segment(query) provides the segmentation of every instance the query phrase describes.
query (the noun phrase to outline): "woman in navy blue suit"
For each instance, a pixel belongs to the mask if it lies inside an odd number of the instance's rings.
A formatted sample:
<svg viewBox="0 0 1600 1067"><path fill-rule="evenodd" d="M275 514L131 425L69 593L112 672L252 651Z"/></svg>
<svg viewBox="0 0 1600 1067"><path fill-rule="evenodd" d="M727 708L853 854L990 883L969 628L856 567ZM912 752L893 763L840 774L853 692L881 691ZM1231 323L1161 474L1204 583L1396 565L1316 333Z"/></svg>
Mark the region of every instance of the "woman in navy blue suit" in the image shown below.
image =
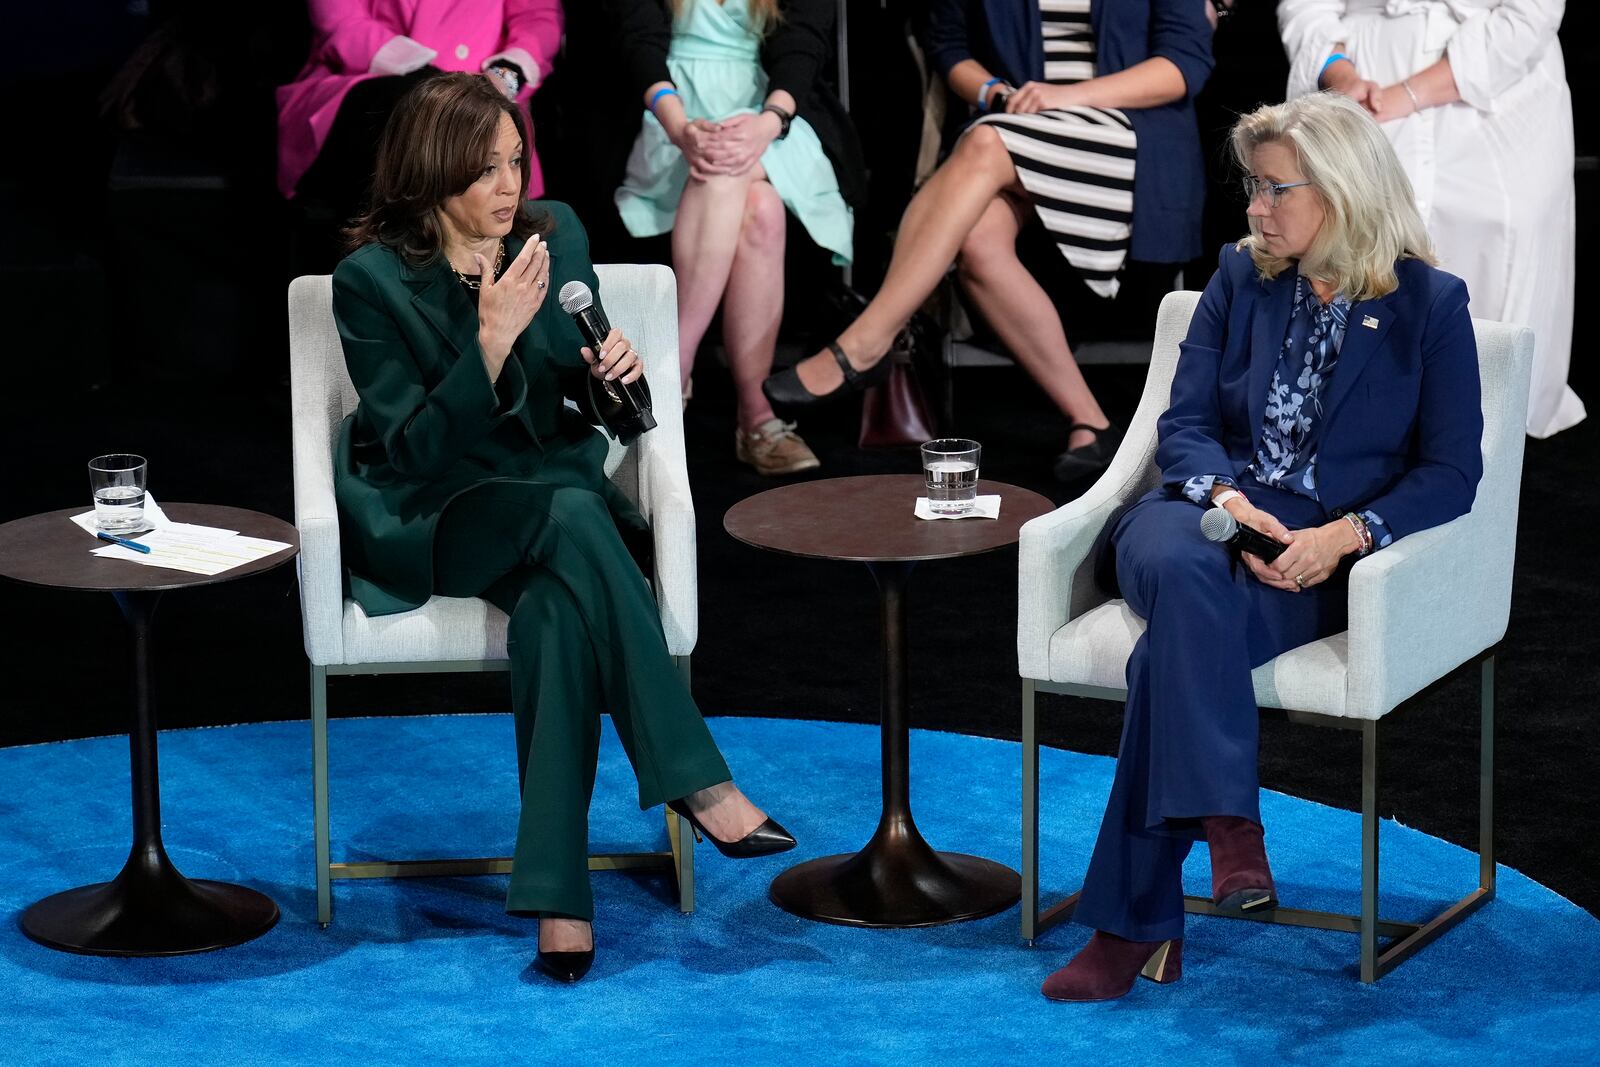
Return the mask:
<svg viewBox="0 0 1600 1067"><path fill-rule="evenodd" d="M790 412L857 391L887 375L886 355L898 333L955 262L965 292L1012 353L1059 407L1070 423L1067 450L1057 459L1056 475L1066 482L1104 469L1119 438L1082 377L1051 298L1018 259L1016 245L1021 228L1042 226L1072 270L1102 297L1114 296L1125 259L1178 263L1200 254L1203 165L1192 101L1211 71L1210 30L1202 0L931 0L925 34L928 57L955 95L981 113L904 212L887 275L873 301L827 350L767 379L763 389L776 408Z"/></svg>
<svg viewBox="0 0 1600 1067"><path fill-rule="evenodd" d="M1260 913L1277 905L1260 819L1257 781L1258 715L1249 672L1281 652L1345 629L1348 564L1410 533L1446 522L1470 510L1482 469L1482 424L1477 356L1464 282L1438 269L1404 169L1375 121L1348 98L1318 93L1241 118L1232 136L1249 198L1250 236L1222 252L1219 267L1196 308L1158 431L1162 483L1108 527L1097 574L1113 576L1123 598L1148 624L1127 665L1128 699L1115 781L1074 919L1096 930L1085 949L1043 983L1047 998L1076 1001L1110 999L1127 993L1140 974L1162 983L1179 977L1184 916L1180 867L1195 839L1209 844L1214 900L1227 913ZM1271 564L1246 553L1240 565L1198 531L1202 509L1216 507L1287 546Z"/></svg>

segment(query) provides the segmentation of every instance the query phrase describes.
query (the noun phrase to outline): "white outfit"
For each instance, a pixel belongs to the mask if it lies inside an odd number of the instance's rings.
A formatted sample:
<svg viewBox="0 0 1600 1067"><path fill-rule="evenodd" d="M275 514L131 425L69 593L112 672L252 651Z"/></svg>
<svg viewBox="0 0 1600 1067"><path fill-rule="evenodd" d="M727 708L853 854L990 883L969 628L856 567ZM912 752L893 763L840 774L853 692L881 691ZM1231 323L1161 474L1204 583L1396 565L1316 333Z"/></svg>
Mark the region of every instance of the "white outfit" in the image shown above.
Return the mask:
<svg viewBox="0 0 1600 1067"><path fill-rule="evenodd" d="M1574 147L1571 98L1557 35L1565 0L1282 0L1278 9L1280 28L1291 63L1289 97L1314 92L1325 60L1337 50L1349 57L1362 77L1387 87L1448 56L1461 101L1381 124L1405 168L1444 269L1467 280L1474 316L1529 325L1536 335L1527 429L1532 436L1544 438L1580 422L1587 412L1566 382L1573 333L1575 248Z"/></svg>

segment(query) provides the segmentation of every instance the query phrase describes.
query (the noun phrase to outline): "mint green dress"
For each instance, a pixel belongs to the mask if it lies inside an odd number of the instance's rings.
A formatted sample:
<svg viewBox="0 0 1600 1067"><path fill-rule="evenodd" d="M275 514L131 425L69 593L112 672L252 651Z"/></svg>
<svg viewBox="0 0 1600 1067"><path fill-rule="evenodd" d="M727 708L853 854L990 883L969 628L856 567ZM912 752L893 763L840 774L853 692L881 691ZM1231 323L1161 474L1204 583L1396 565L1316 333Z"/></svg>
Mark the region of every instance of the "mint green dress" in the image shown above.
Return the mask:
<svg viewBox="0 0 1600 1067"><path fill-rule="evenodd" d="M767 77L758 57L761 37L745 0L688 0L676 17L666 64L688 116L716 121L741 113L758 112L767 97ZM796 116L785 139L773 141L760 158L768 180L817 245L830 251L837 266L852 260L852 212L841 195L833 167L811 125ZM652 113L646 113L615 200L626 229L636 237L656 236L673 229L677 207L689 175L688 165Z"/></svg>

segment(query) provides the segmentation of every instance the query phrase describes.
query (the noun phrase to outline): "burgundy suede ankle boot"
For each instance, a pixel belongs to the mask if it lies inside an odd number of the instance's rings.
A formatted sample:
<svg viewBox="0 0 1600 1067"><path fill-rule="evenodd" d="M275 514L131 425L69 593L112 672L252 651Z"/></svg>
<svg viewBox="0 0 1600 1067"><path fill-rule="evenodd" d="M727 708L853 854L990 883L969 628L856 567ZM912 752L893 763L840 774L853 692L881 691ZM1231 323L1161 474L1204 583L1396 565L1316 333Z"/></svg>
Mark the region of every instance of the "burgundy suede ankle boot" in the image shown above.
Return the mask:
<svg viewBox="0 0 1600 1067"><path fill-rule="evenodd" d="M1277 905L1275 887L1264 849L1263 829L1260 824L1246 818L1233 816L1209 816L1201 820L1210 850L1214 902L1225 914L1240 915L1269 911Z"/></svg>
<svg viewBox="0 0 1600 1067"><path fill-rule="evenodd" d="M1051 974L1044 982L1041 990L1044 996L1053 1000L1075 1002L1103 1001L1122 997L1130 991L1136 979L1141 976L1161 984L1176 981L1181 975L1182 939L1151 942L1130 941L1109 933L1096 931L1086 946L1064 967Z"/></svg>

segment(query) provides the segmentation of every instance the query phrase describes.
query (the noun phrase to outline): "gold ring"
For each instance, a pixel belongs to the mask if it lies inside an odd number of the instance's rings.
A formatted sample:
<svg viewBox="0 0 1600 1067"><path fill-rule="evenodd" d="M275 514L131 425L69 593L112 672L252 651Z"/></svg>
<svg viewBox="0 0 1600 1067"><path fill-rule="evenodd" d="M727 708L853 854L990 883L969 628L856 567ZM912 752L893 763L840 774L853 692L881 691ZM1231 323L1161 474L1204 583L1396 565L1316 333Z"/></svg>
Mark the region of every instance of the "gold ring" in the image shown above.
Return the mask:
<svg viewBox="0 0 1600 1067"><path fill-rule="evenodd" d="M1298 587L1304 588L1304 575L1296 575L1293 579Z"/></svg>

